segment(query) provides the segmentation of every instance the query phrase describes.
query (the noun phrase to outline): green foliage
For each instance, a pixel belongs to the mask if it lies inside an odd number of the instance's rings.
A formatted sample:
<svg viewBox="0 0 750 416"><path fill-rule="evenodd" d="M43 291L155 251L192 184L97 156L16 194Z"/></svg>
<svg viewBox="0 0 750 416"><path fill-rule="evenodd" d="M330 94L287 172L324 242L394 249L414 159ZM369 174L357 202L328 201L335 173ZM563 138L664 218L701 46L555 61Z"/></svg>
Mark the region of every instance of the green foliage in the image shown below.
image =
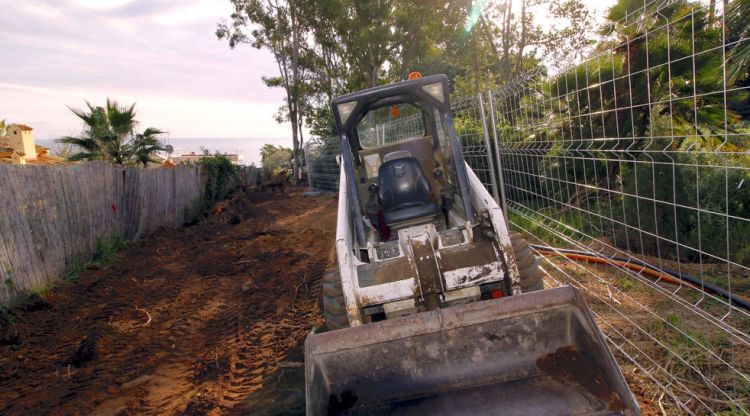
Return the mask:
<svg viewBox="0 0 750 416"><path fill-rule="evenodd" d="M63 273L62 280L67 283L75 283L79 282L81 273L85 268L84 263L78 260L73 262L73 264Z"/></svg>
<svg viewBox="0 0 750 416"><path fill-rule="evenodd" d="M129 246L129 242L119 237L114 237L110 238L98 238L96 251L91 262L87 266L87 268L103 268L109 266L114 255L119 252L125 249Z"/></svg>
<svg viewBox="0 0 750 416"><path fill-rule="evenodd" d="M3 282L6 289L10 294L16 291L15 280L15 274L12 266L8 265L5 270L5 278Z"/></svg>
<svg viewBox="0 0 750 416"><path fill-rule="evenodd" d="M79 282L81 273L87 270L96 270L105 268L109 266L115 254L127 248L131 242L119 237L97 238L95 252L89 261L80 258L74 261L70 267L62 274L62 279L50 285L16 292L14 298L8 305L0 306L0 326L3 320L11 324L15 323L14 309L33 307L47 304L46 296L49 291L62 284L74 284ZM7 277L4 283L9 290L17 291L12 281L12 272L10 268L6 273Z"/></svg>
<svg viewBox="0 0 750 416"><path fill-rule="evenodd" d="M132 163L139 164L145 168L150 163L157 161L152 157L156 152L165 150L165 148L159 140L157 136L164 133L163 131L149 127L142 133L136 134L130 145L130 155Z"/></svg>
<svg viewBox="0 0 750 416"><path fill-rule="evenodd" d="M641 1L621 0L610 9L608 31L618 34L613 50L548 80L528 83L527 93L507 98L503 105L512 108L523 108L523 120L498 120L498 130L503 141L511 148L534 149L549 157L509 158L503 162L509 171L508 183L523 183L524 192L517 198L531 198L553 192L552 198L594 213L589 224L576 224L563 216L565 222L586 231L589 235L611 235L616 246L633 251L675 260L711 262L721 258L750 266L750 245L745 237L750 231L748 222L731 219L750 217L750 194L747 189L750 155L739 155L750 150L745 134L750 133L750 94L747 88L737 88L748 84L747 71L731 72L725 82L722 66L722 28L706 9L686 0L666 4L650 3L645 13ZM750 7L739 1L733 4L731 19L750 20ZM727 48L728 62L741 62L746 51L737 45ZM532 181L522 172L540 172ZM705 255L687 247L701 247Z"/></svg>
<svg viewBox="0 0 750 416"><path fill-rule="evenodd" d="M283 170L288 170L291 168L292 160L292 150L286 147L269 144L264 144L260 151L261 155L261 164L265 171L272 174L276 174Z"/></svg>
<svg viewBox="0 0 750 416"><path fill-rule="evenodd" d="M495 2L462 0L439 3L404 0L375 1L365 0L230 0L234 7L230 20L219 23L216 33L220 39L226 39L231 47L246 44L271 51L278 62L279 73L263 79L267 86L285 88L285 104L275 117L278 122L291 121L296 135L295 120L302 126L305 122L315 137L328 137L334 134L330 108L330 99L348 92L404 80L410 71L419 71L426 75L443 73L449 76L453 90L460 94L475 94L481 89L500 85L517 74L542 68L542 56L551 64L564 64L571 61L572 55L590 43L591 15L580 0L502 1ZM548 10L555 23L543 30L534 17L535 11L542 8Z"/></svg>
<svg viewBox="0 0 750 416"><path fill-rule="evenodd" d="M84 122L84 130L81 136L77 137L67 136L56 141L60 143L74 146L78 152L69 155L67 159L71 161L90 160L104 160L123 165L142 165L146 167L148 163L154 161L153 156L157 151L165 150L162 144L157 137L165 132L151 127L139 134L135 133L136 122L135 103L129 106L121 106L116 101L107 99L105 107L95 106L86 101L87 109L70 109L74 114Z"/></svg>
<svg viewBox="0 0 750 416"><path fill-rule="evenodd" d="M200 159L199 163L202 168L202 172L205 176L205 185L203 197L203 205L200 210L206 209L213 202L225 199L234 186L237 184L237 167L225 156L216 151L212 156L209 151L204 148L204 157Z"/></svg>
<svg viewBox="0 0 750 416"><path fill-rule="evenodd" d="M531 206L535 209L520 213L509 210L509 221L514 227L520 231L531 234L540 239L546 244L557 247L564 247L568 246L570 240L579 240L581 236L581 231L586 232L591 232L591 222L589 216L583 215L579 213L565 212L560 212L550 208L540 207Z"/></svg>
<svg viewBox="0 0 750 416"><path fill-rule="evenodd" d="M632 278L628 277L618 277L617 280L617 287L622 290L626 292L627 292L637 287L636 284Z"/></svg>

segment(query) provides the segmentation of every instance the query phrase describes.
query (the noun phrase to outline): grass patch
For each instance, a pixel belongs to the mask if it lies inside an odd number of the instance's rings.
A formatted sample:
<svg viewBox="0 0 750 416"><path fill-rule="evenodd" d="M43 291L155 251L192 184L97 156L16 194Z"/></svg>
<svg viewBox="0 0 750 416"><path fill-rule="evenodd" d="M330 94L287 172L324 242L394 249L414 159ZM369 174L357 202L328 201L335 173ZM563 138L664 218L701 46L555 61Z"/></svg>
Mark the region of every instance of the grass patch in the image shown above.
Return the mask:
<svg viewBox="0 0 750 416"><path fill-rule="evenodd" d="M113 256L117 253L127 248L130 244L130 242L119 237L113 237L115 238L97 239L97 247L92 260L86 263L83 268L88 269L102 269L108 267L111 263Z"/></svg>
<svg viewBox="0 0 750 416"><path fill-rule="evenodd" d="M521 230L531 234L541 240L546 244L556 247L567 247L570 245L569 240L578 240L586 234L591 234L592 230L585 216L567 211L563 212L557 212L549 208L536 208L532 207L529 209L524 209L523 212L509 211L509 221Z"/></svg>
<svg viewBox="0 0 750 416"><path fill-rule="evenodd" d="M618 277L617 282L617 287L623 291L629 291L633 289L637 286L635 281L632 278L628 277Z"/></svg>
<svg viewBox="0 0 750 416"><path fill-rule="evenodd" d="M15 324L14 310L35 310L44 309L50 306L46 299L48 291L65 284L74 284L79 282L81 273L87 270L97 270L109 267L115 254L129 246L130 242L117 236L113 238L101 238L97 240L95 253L89 261L78 259L62 274L61 278L47 286L18 291L12 278L13 274L9 273L4 282L7 288L12 289L15 293L13 300L6 305L0 306L0 321L4 320L11 324Z"/></svg>

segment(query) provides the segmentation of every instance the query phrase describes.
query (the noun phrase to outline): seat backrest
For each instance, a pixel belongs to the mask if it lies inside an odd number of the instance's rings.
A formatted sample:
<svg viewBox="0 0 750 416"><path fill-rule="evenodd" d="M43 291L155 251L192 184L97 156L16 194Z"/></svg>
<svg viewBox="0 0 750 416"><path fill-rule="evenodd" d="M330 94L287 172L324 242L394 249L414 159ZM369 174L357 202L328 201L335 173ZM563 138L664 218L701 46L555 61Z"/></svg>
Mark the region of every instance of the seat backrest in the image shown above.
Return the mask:
<svg viewBox="0 0 750 416"><path fill-rule="evenodd" d="M430 203L430 195L431 189L430 184L417 159L413 157L404 157L387 161L380 166L378 177L378 194L384 211L386 212Z"/></svg>
<svg viewBox="0 0 750 416"><path fill-rule="evenodd" d="M386 154L383 159L383 162L387 162L393 160L399 159L401 158L412 157L412 154L407 150L398 150Z"/></svg>

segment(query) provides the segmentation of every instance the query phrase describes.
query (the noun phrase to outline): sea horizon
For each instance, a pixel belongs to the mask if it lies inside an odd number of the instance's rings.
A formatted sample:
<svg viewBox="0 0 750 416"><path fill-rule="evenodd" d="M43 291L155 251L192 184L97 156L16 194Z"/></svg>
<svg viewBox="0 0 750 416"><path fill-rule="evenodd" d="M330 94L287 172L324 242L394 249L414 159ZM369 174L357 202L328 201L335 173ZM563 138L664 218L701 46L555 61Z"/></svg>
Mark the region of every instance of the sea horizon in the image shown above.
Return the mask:
<svg viewBox="0 0 750 416"><path fill-rule="evenodd" d="M174 149L172 155L176 156L193 152L197 153L202 152L202 147L212 153L216 152L225 153L237 153L240 159L239 163L245 165L260 165L260 150L264 144L268 144L279 145L292 148L292 138L187 138L167 137L162 139L164 144L172 145ZM56 145L55 139L38 139L37 143L44 146L51 147Z"/></svg>

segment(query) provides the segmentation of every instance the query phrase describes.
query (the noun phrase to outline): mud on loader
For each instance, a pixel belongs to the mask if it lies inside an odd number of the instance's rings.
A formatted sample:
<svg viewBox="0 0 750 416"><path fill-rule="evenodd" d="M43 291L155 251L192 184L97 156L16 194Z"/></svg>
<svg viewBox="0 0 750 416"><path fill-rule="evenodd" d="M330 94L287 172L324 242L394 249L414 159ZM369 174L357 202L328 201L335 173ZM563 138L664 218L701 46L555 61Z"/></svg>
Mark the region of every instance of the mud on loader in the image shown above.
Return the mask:
<svg viewBox="0 0 750 416"><path fill-rule="evenodd" d="M327 332L308 335L305 346L306 414L503 415L638 415L640 410L581 295L571 286L544 290L540 270L528 243L518 234L509 232L501 210L463 158L450 110L447 77L434 75L361 91L336 98L332 104L342 151L336 239L337 270L325 273L322 290ZM408 133L395 127L411 123Z"/></svg>

